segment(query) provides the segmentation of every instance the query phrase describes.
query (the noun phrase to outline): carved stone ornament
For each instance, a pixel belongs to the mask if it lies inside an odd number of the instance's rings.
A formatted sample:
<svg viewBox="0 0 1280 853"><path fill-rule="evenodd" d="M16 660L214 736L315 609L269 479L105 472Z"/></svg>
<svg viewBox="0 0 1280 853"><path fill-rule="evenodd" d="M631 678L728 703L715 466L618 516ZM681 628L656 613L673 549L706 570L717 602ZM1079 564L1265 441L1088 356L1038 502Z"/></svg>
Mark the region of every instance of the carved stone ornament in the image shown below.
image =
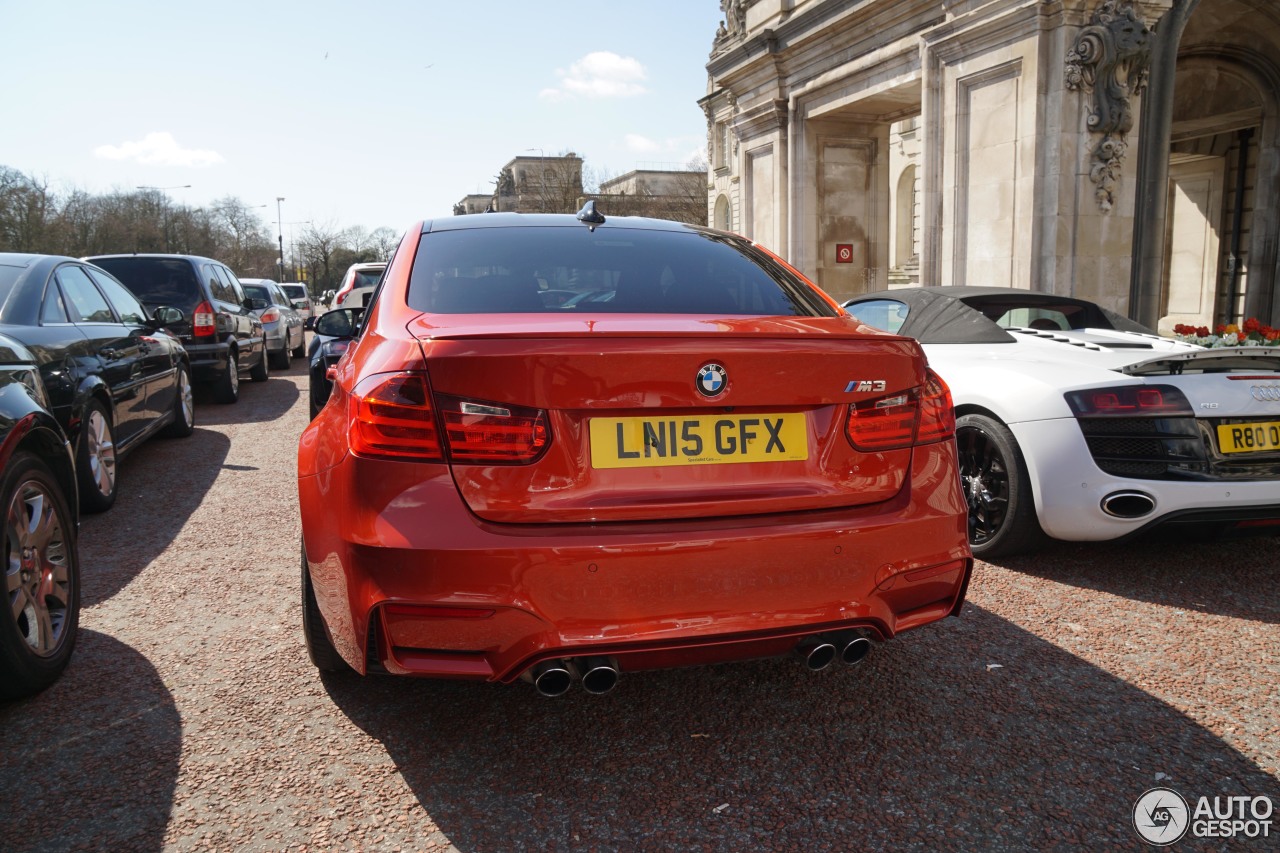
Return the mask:
<svg viewBox="0 0 1280 853"><path fill-rule="evenodd" d="M720 7L725 16L718 26L713 43L712 51L713 55L744 39L746 35L746 10L752 0L721 0Z"/></svg>
<svg viewBox="0 0 1280 853"><path fill-rule="evenodd" d="M1090 24L1081 30L1066 59L1066 87L1071 90L1091 90L1093 99L1092 109L1087 121L1089 132L1103 136L1093 149L1090 177L1097 187L1095 195L1102 210L1109 213L1114 203L1114 188L1127 147L1126 137L1133 124L1132 101L1144 90L1148 77L1154 35L1142 18L1138 3L1130 0L1103 0L1093 15Z"/></svg>

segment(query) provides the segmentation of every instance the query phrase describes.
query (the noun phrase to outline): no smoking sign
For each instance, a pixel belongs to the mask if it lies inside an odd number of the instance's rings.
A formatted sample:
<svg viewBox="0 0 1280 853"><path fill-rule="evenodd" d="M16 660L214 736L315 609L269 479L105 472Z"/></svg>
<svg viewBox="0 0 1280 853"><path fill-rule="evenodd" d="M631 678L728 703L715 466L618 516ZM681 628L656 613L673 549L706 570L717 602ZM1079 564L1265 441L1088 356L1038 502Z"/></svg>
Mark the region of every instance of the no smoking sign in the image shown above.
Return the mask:
<svg viewBox="0 0 1280 853"><path fill-rule="evenodd" d="M853 248L852 244L836 244L836 262L844 264L853 263Z"/></svg>

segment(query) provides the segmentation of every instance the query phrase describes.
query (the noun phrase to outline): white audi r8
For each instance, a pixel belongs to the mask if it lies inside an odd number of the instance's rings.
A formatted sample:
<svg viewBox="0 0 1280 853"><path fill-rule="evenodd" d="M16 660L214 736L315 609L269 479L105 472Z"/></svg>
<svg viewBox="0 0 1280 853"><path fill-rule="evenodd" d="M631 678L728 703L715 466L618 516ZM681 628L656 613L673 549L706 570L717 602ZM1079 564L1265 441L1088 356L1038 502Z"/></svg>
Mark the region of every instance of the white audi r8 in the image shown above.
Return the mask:
<svg viewBox="0 0 1280 853"><path fill-rule="evenodd" d="M975 556L990 557L1032 550L1048 538L1072 541L1118 540L1163 526L1219 535L1251 533L1280 534L1280 346L1205 347L1166 338L1092 302L1018 289L952 286L902 288L863 295L843 304L862 323L920 340L933 368L950 387L955 404L962 479L969 508L969 537Z"/></svg>

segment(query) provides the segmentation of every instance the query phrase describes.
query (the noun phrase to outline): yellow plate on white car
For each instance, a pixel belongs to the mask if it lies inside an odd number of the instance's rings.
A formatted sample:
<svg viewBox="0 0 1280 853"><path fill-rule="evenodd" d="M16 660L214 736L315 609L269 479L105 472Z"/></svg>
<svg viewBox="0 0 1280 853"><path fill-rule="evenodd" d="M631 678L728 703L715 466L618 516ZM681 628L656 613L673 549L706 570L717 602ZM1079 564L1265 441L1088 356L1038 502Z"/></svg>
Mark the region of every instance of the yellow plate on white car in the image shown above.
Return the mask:
<svg viewBox="0 0 1280 853"><path fill-rule="evenodd" d="M806 460L808 456L807 418L803 413L758 414L657 417L591 418L589 425L592 467L598 469Z"/></svg>
<svg viewBox="0 0 1280 853"><path fill-rule="evenodd" d="M1280 450L1280 422L1265 422L1261 423L1221 425L1217 427L1219 446L1223 453L1242 453Z"/></svg>

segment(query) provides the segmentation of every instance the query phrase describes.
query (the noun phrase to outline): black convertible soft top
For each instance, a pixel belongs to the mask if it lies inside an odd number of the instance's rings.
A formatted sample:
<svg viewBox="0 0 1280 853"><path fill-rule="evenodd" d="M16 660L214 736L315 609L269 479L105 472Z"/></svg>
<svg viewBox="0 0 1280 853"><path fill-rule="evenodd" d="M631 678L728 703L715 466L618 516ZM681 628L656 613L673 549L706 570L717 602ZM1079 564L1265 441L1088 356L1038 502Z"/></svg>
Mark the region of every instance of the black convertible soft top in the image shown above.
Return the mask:
<svg viewBox="0 0 1280 853"><path fill-rule="evenodd" d="M996 322L1012 309L1036 309L1059 312L1069 320L1071 329L1110 329L1155 335L1153 331L1121 315L1086 300L1015 288L959 286L901 288L864 294L843 304L856 317L859 304L892 299L907 306L907 316L898 333L928 344L959 343L1011 343L1016 339Z"/></svg>

